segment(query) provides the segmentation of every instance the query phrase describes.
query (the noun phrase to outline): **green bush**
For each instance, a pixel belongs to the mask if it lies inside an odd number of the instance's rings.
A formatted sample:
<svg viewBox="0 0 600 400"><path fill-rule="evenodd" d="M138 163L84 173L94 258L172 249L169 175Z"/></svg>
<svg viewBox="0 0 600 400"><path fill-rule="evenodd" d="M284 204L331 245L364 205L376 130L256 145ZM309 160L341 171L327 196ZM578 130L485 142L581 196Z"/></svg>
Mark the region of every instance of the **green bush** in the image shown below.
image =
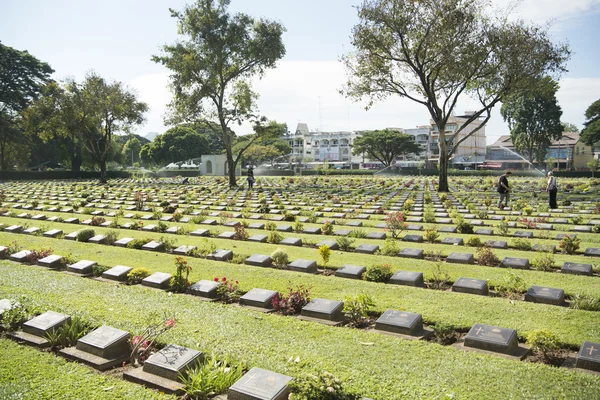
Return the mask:
<svg viewBox="0 0 600 400"><path fill-rule="evenodd" d="M54 350L67 347L75 346L78 340L96 328L92 323L84 320L78 316L72 316L71 321L62 325L58 328L47 333L47 338L50 344L50 347Z"/></svg>
<svg viewBox="0 0 600 400"><path fill-rule="evenodd" d="M396 239L391 238L387 238L384 242L383 246L379 249L380 254L388 256L397 256L400 251L400 247Z"/></svg>
<svg viewBox="0 0 600 400"><path fill-rule="evenodd" d="M369 322L368 317L369 313L376 306L373 300L368 294L362 293L355 297L346 297L344 301L344 306L343 311L351 327L361 328Z"/></svg>
<svg viewBox="0 0 600 400"><path fill-rule="evenodd" d="M559 247L564 253L569 254L573 254L579 249L581 241L581 239L574 237L576 236L569 235L565 235L565 236L559 243Z"/></svg>
<svg viewBox="0 0 600 400"><path fill-rule="evenodd" d="M364 280L376 282L387 282L392 277L393 273L389 264L373 264L375 265L368 266L362 277Z"/></svg>
<svg viewBox="0 0 600 400"><path fill-rule="evenodd" d="M322 225L321 230L322 234L325 235L331 235L333 232L333 225L331 222L327 221Z"/></svg>
<svg viewBox="0 0 600 400"><path fill-rule="evenodd" d="M432 229L427 229L424 234L423 237L427 242L431 243L435 243L439 237L440 235L436 229L434 228L430 228Z"/></svg>
<svg viewBox="0 0 600 400"><path fill-rule="evenodd" d="M352 249L352 245L355 241L350 239L349 238L344 236L336 237L336 241L341 251L349 251Z"/></svg>
<svg viewBox="0 0 600 400"><path fill-rule="evenodd" d="M105 236L106 242L106 244L111 245L113 245L118 239L118 232L113 230L111 230L107 232Z"/></svg>
<svg viewBox="0 0 600 400"><path fill-rule="evenodd" d="M495 289L498 294L503 297L515 299L520 297L522 293L526 290L526 284L522 276L518 275L513 271L509 268L499 282L495 285Z"/></svg>
<svg viewBox="0 0 600 400"><path fill-rule="evenodd" d="M537 256L533 259L531 263L533 269L541 271L551 271L554 267L554 254L545 253Z"/></svg>
<svg viewBox="0 0 600 400"><path fill-rule="evenodd" d="M448 324L440 322L430 326L434 332L433 341L442 345L449 345L454 343L459 339L460 334L453 325Z"/></svg>
<svg viewBox="0 0 600 400"><path fill-rule="evenodd" d="M31 300L23 296L17 301L11 301L9 309L4 310L0 318L0 330L3 331L12 332L20 329L23 323L31 319L41 311L38 305Z"/></svg>
<svg viewBox="0 0 600 400"><path fill-rule="evenodd" d="M76 240L80 242L86 242L90 239L96 235L94 229L88 228L82 230L77 233Z"/></svg>
<svg viewBox="0 0 600 400"><path fill-rule="evenodd" d="M482 243L480 238L475 236L476 237L471 237L467 240L466 245L472 247L479 247L483 246L483 243Z"/></svg>
<svg viewBox="0 0 600 400"><path fill-rule="evenodd" d="M531 250L532 246L529 240L524 238L517 238L512 241L511 246L512 247L518 250L527 251Z"/></svg>
<svg viewBox="0 0 600 400"><path fill-rule="evenodd" d="M471 234L474 232L473 227L470 223L463 220L463 221L458 222L457 227L457 231L462 234Z"/></svg>
<svg viewBox="0 0 600 400"><path fill-rule="evenodd" d="M188 373L179 377L184 386L183 390L186 398L191 399L205 400L212 399L217 395L225 393L229 387L241 378L246 368L245 363L239 363L233 362L227 358L221 359L214 356L210 356L201 364L187 371Z"/></svg>
<svg viewBox="0 0 600 400"><path fill-rule="evenodd" d="M273 230L274 231L270 231L268 235L267 240L268 243L277 244L283 240L283 236L282 234L278 232Z"/></svg>
<svg viewBox="0 0 600 400"><path fill-rule="evenodd" d="M319 376L311 375L307 375L293 380L288 384L290 388L291 392L288 400L359 400L358 396L348 393L344 390L341 381L328 372L322 372Z"/></svg>
<svg viewBox="0 0 600 400"><path fill-rule="evenodd" d="M557 335L549 331L543 330L534 330L526 334L526 343L531 346L531 350L545 362L550 363L560 355L560 343Z"/></svg>
<svg viewBox="0 0 600 400"><path fill-rule="evenodd" d="M127 280L130 285L139 284L143 281L142 280L151 275L151 271L149 269L145 268L135 268L129 272L127 276Z"/></svg>
<svg viewBox="0 0 600 400"><path fill-rule="evenodd" d="M110 269L110 267L105 266L97 264L93 266L92 267L92 271L94 276L99 277L106 271Z"/></svg>
<svg viewBox="0 0 600 400"><path fill-rule="evenodd" d="M431 289L438 290L445 290L449 285L450 280L450 276L446 270L442 268L442 263L436 262L435 266L432 272L432 277L428 281L428 285Z"/></svg>
<svg viewBox="0 0 600 400"><path fill-rule="evenodd" d="M289 262L289 257L287 253L283 250L281 248L277 248L271 255L271 259L273 260L273 264L278 268L285 268Z"/></svg>
<svg viewBox="0 0 600 400"><path fill-rule="evenodd" d="M127 244L127 248L132 249L136 249L140 250L146 244L152 241L154 239L150 238L138 238L131 241Z"/></svg>
<svg viewBox="0 0 600 400"><path fill-rule="evenodd" d="M600 296L593 296L577 294L571 298L570 304L570 308L590 311L600 311Z"/></svg>
<svg viewBox="0 0 600 400"><path fill-rule="evenodd" d="M484 247L480 247L477 251L477 261L479 265L490 266L494 267L499 265L500 261L498 257L494 254L492 250L486 246Z"/></svg>

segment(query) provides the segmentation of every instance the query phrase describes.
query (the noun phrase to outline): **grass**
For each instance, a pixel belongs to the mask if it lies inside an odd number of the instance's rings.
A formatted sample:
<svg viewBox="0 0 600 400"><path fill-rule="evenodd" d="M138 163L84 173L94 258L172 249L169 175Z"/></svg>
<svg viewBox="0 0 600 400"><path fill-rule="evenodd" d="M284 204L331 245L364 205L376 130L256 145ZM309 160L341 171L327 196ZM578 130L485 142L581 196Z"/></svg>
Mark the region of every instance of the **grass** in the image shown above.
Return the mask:
<svg viewBox="0 0 600 400"><path fill-rule="evenodd" d="M518 362L423 342L411 342L366 331L332 327L300 321L294 318L258 313L235 306L207 303L186 295L174 295L138 286L130 287L104 283L4 261L0 263L4 279L0 288L0 296L13 298L23 295L36 301L42 308L67 313L80 313L90 319L131 331L141 330L150 312L175 314L179 325L166 333L162 340L245 361L249 367L255 366L294 376L300 376L307 372L328 371L339 377L349 390L377 399L422 398L442 398L448 393L462 399L489 399L519 397L526 393L537 398L594 398L600 396L600 377L539 365ZM572 322L579 324L584 314L574 314ZM529 320L529 315L513 309L513 313ZM291 358L299 358L300 362L287 362ZM497 313L489 303L490 314ZM63 296L70 292L78 296Z"/></svg>
<svg viewBox="0 0 600 400"><path fill-rule="evenodd" d="M96 400L131 399L176 399L172 396L167 396L111 376L100 374L81 364L69 362L60 357L56 357L53 353L44 352L25 346L19 345L8 339L0 338L0 393L0 398L9 400L18 399L92 399Z"/></svg>

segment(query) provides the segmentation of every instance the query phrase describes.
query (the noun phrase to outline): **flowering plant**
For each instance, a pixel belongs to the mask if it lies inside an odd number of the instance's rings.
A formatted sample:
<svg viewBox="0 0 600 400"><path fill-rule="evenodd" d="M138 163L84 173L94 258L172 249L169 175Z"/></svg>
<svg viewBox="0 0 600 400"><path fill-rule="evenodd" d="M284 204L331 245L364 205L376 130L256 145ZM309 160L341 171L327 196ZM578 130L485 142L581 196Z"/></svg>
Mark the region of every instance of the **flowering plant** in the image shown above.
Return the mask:
<svg viewBox="0 0 600 400"><path fill-rule="evenodd" d="M397 238L402 231L406 229L406 225L402 212L392 212L385 215L384 221L386 225L386 230L389 231L393 238Z"/></svg>
<svg viewBox="0 0 600 400"><path fill-rule="evenodd" d="M230 303L237 302L241 294L239 288L239 281L228 280L225 276L221 278L215 277L213 280L216 282L222 283L217 287L217 298L221 301L225 303Z"/></svg>
<svg viewBox="0 0 600 400"><path fill-rule="evenodd" d="M176 326L176 321L172 318L167 318L166 316L159 321L153 323L140 334L133 337L130 341L131 350L130 357L130 361L133 366L137 367L143 364L146 359L152 354L154 345L156 341L162 334Z"/></svg>
<svg viewBox="0 0 600 400"><path fill-rule="evenodd" d="M176 256L175 258L176 274L171 278L170 285L171 289L176 292L184 292L190 285L188 278L192 268L184 258L180 256Z"/></svg>

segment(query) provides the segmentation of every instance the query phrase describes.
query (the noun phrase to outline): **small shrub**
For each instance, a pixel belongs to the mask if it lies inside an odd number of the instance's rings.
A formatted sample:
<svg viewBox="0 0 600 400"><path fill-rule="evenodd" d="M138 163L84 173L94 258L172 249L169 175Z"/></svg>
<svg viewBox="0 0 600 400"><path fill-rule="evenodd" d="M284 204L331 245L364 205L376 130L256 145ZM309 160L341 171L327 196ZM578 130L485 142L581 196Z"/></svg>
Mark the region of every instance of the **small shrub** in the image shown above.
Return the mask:
<svg viewBox="0 0 600 400"><path fill-rule="evenodd" d="M325 221L321 228L321 233L324 235L332 235L333 231L333 224L329 221Z"/></svg>
<svg viewBox="0 0 600 400"><path fill-rule="evenodd" d="M392 277L393 273L389 264L373 264L375 265L368 266L362 277L365 280L375 282L387 282Z"/></svg>
<svg viewBox="0 0 600 400"><path fill-rule="evenodd" d="M90 225L93 226L98 226L107 221L106 220L106 219L102 217L98 216L94 216L91 220Z"/></svg>
<svg viewBox="0 0 600 400"><path fill-rule="evenodd" d="M22 246L16 241L12 241L7 247L6 253L9 255L16 253L22 250Z"/></svg>
<svg viewBox="0 0 600 400"><path fill-rule="evenodd" d="M435 243L438 239L440 235L436 229L434 228L429 229L425 230L423 237L427 242L431 243Z"/></svg>
<svg viewBox="0 0 600 400"><path fill-rule="evenodd" d="M600 311L600 296L593 296L577 294L571 299L570 306L571 308L576 309L591 311Z"/></svg>
<svg viewBox="0 0 600 400"><path fill-rule="evenodd" d="M541 271L551 271L554 266L554 255L549 253L545 253L537 256L533 259L531 263L533 269Z"/></svg>
<svg viewBox="0 0 600 400"><path fill-rule="evenodd" d="M496 229L499 235L504 236L506 236L508 233L508 228L509 230L508 224L506 221L502 220L496 227Z"/></svg>
<svg viewBox="0 0 600 400"><path fill-rule="evenodd" d="M21 297L19 301L10 301L10 308L5 310L4 311L0 319L0 331L12 332L17 330L21 327L23 323L31 319L41 311L38 305L31 300L25 297Z"/></svg>
<svg viewBox="0 0 600 400"><path fill-rule="evenodd" d="M600 233L600 224L597 224L592 227L592 231L595 233Z"/></svg>
<svg viewBox="0 0 600 400"><path fill-rule="evenodd" d="M457 225L457 231L462 234L471 234L474 232L473 227L470 223L463 220L464 221L460 221Z"/></svg>
<svg viewBox="0 0 600 400"><path fill-rule="evenodd" d="M235 363L226 358L224 359L219 359L212 355L202 363L187 371L187 375L179 377L184 386L185 398L202 400L211 399L216 395L222 394L226 392L228 388L241 378L246 368L245 362Z"/></svg>
<svg viewBox="0 0 600 400"><path fill-rule="evenodd" d="M273 297L272 303L274 311L284 315L295 315L300 313L303 307L310 302L310 287L305 287L304 285L300 285L295 288L290 287L287 295L280 293Z"/></svg>
<svg viewBox="0 0 600 400"><path fill-rule="evenodd" d="M113 245L118 239L118 232L113 230L111 230L107 232L105 236L107 246L108 245Z"/></svg>
<svg viewBox="0 0 600 400"><path fill-rule="evenodd" d="M292 380L288 385L291 391L289 400L356 400L360 397L346 392L342 386L341 381L328 372L323 372L320 376L308 375Z"/></svg>
<svg viewBox="0 0 600 400"><path fill-rule="evenodd" d="M200 257L205 258L209 255L213 253L218 249L215 243L205 238L200 242L195 249L191 250L189 255L195 257Z"/></svg>
<svg viewBox="0 0 600 400"><path fill-rule="evenodd" d="M514 299L520 298L521 294L526 290L526 284L522 276L518 275L513 271L509 268L499 282L495 285L495 289L498 294L503 297Z"/></svg>
<svg viewBox="0 0 600 400"><path fill-rule="evenodd" d="M575 237L570 235L565 235L565 236L559 243L559 247L562 251L564 253L569 254L573 254L579 249L581 241L581 239Z"/></svg>
<svg viewBox="0 0 600 400"><path fill-rule="evenodd" d="M283 235L280 233L276 231L270 231L268 235L267 240L268 243L277 244L282 240L283 240Z"/></svg>
<svg viewBox="0 0 600 400"><path fill-rule="evenodd" d="M286 268L286 267L289 262L289 257L287 253L283 250L281 248L277 248L271 255L272 261L273 259L273 264L278 268Z"/></svg>
<svg viewBox="0 0 600 400"><path fill-rule="evenodd" d="M432 272L432 278L428 282L429 288L436 290L445 290L449 286L450 278L449 274L446 270L442 268L442 263L437 262Z"/></svg>
<svg viewBox="0 0 600 400"><path fill-rule="evenodd" d="M165 236L161 236L158 241L163 244L164 248L166 252L170 252L173 248L177 247L177 240L174 238L169 237Z"/></svg>
<svg viewBox="0 0 600 400"><path fill-rule="evenodd" d="M175 327L176 323L174 319L165 316L159 320L151 321L148 327L143 332L138 335L133 336L130 340L131 351L130 356L130 362L133 366L137 367L144 363L144 362L155 350L154 346L160 336L170 329Z"/></svg>
<svg viewBox="0 0 600 400"><path fill-rule="evenodd" d="M170 279L170 287L172 291L181 293L187 290L191 284L188 278L192 268L184 258L180 256L176 256L175 259L176 272L174 276Z"/></svg>
<svg viewBox="0 0 600 400"><path fill-rule="evenodd" d="M53 253L53 249L50 248L46 249L42 249L44 248L37 250L35 249L30 252L26 257L26 262L32 265L36 265L37 261L41 259L51 255Z"/></svg>
<svg viewBox="0 0 600 400"><path fill-rule="evenodd" d="M355 238L366 238L368 234L365 230L361 229L354 229L349 233L348 237Z"/></svg>
<svg viewBox="0 0 600 400"><path fill-rule="evenodd" d="M226 277L220 278L216 277L212 280L222 283L216 288L217 294L217 298L222 302L228 304L233 303L238 301L242 294L242 293L239 289L239 282L236 280L230 280Z"/></svg>
<svg viewBox="0 0 600 400"><path fill-rule="evenodd" d="M380 254L388 256L397 256L400 251L400 248L398 243L396 239L391 238L387 238L384 243L380 250L379 249Z"/></svg>
<svg viewBox="0 0 600 400"><path fill-rule="evenodd" d="M295 222L293 225L293 230L296 232L302 232L304 229L304 224L300 221L297 218Z"/></svg>
<svg viewBox="0 0 600 400"><path fill-rule="evenodd" d="M82 230L77 233L76 240L80 242L86 242L90 239L96 235L94 230L89 228L87 228Z"/></svg>
<svg viewBox="0 0 600 400"><path fill-rule="evenodd" d="M92 324L84 320L78 316L73 316L70 322L65 323L58 328L47 333L47 338L52 349L55 350L62 348L74 346L80 338L84 336L96 327Z"/></svg>
<svg viewBox="0 0 600 400"><path fill-rule="evenodd" d="M355 297L346 297L344 301L344 306L343 310L345 315L348 319L350 326L357 328L365 326L368 322L368 315L372 310L375 305L372 298L366 294L362 293Z"/></svg>
<svg viewBox="0 0 600 400"><path fill-rule="evenodd" d="M106 271L110 269L110 267L105 266L97 264L92 266L92 271L94 276L96 277L100 277Z"/></svg>
<svg viewBox="0 0 600 400"><path fill-rule="evenodd" d="M438 262L442 260L442 251L438 250L426 250L424 253L424 258L428 260Z"/></svg>
<svg viewBox="0 0 600 400"><path fill-rule="evenodd" d="M498 257L494 254L492 250L486 246L484 247L480 247L477 251L477 261L479 265L490 266L494 267L499 265L500 261Z"/></svg>
<svg viewBox="0 0 600 400"><path fill-rule="evenodd" d="M455 343L458 339L460 334L459 333L454 326L449 324L439 322L430 326L434 333L433 341L442 345L449 345Z"/></svg>
<svg viewBox="0 0 600 400"><path fill-rule="evenodd" d="M239 254L234 254L230 262L230 263L235 264L239 264L237 265L243 264L248 257L247 255Z"/></svg>
<svg viewBox="0 0 600 400"><path fill-rule="evenodd" d="M327 265L329 261L331 252L329 246L325 245L324 245L320 247L319 248L319 254L321 258L323 267L326 268Z"/></svg>
<svg viewBox="0 0 600 400"><path fill-rule="evenodd" d="M248 239L249 235L244 226L242 223L238 223L234 226L235 232L233 239L236 240L244 240Z"/></svg>
<svg viewBox="0 0 600 400"><path fill-rule="evenodd" d="M264 229L268 231L275 231L277 227L276 223L272 221L269 221L265 223Z"/></svg>
<svg viewBox="0 0 600 400"><path fill-rule="evenodd" d="M127 248L132 249L136 249L140 250L146 244L152 241L154 239L150 238L137 238L127 244Z"/></svg>
<svg viewBox="0 0 600 400"><path fill-rule="evenodd" d="M127 280L129 285L141 284L142 280L151 275L151 271L149 269L145 268L135 268L129 272L127 276Z"/></svg>
<svg viewBox="0 0 600 400"><path fill-rule="evenodd" d="M512 247L518 250L528 251L531 250L532 246L528 239L522 238L517 238L512 241L511 246Z"/></svg>
<svg viewBox="0 0 600 400"><path fill-rule="evenodd" d="M344 236L336 237L336 241L341 251L349 251L352 249L352 245L355 241L350 239L349 238Z"/></svg>
<svg viewBox="0 0 600 400"><path fill-rule="evenodd" d="M479 247L483 246L483 243L482 243L480 238L476 236L475 237L471 237L467 240L466 245L472 247Z"/></svg>
<svg viewBox="0 0 600 400"><path fill-rule="evenodd" d="M157 232L162 233L166 232L166 230L170 227L163 221L159 221L157 226L156 229Z"/></svg>
<svg viewBox="0 0 600 400"><path fill-rule="evenodd" d="M530 346L533 353L539 357L544 363L553 363L561 354L560 344L558 336L550 331L542 330L534 330L526 334L526 343Z"/></svg>
<svg viewBox="0 0 600 400"><path fill-rule="evenodd" d="M205 221L207 217L204 215L195 215L189 220L195 224L200 224Z"/></svg>
<svg viewBox="0 0 600 400"><path fill-rule="evenodd" d="M406 226L405 220L401 212L392 212L387 214L384 220L386 226L386 230L391 234L392 238L397 238L404 229L405 231L407 224ZM408 199L405 204L406 205L410 199ZM409 207L412 208L412 205Z"/></svg>

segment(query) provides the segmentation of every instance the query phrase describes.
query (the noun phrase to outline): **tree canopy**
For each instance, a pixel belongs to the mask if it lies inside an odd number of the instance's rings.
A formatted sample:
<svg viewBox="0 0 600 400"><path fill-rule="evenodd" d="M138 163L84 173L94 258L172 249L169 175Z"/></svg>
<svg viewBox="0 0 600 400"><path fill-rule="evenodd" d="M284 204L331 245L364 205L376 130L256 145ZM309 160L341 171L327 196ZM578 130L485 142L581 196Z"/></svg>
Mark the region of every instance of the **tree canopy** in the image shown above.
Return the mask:
<svg viewBox="0 0 600 400"><path fill-rule="evenodd" d="M390 166L394 162L397 155L413 153L419 155L423 149L415 142L413 136L396 131L386 129L382 130L368 131L363 133L353 141L353 146L352 150L354 155L364 154L372 159L376 159L386 166Z"/></svg>
<svg viewBox="0 0 600 400"><path fill-rule="evenodd" d="M171 128L164 133L158 136L151 142L143 146L140 153L141 159L145 163L164 165L174 162L185 161L199 157L203 154L208 154L210 150L209 142L206 136L197 132L191 125L183 125Z"/></svg>
<svg viewBox="0 0 600 400"><path fill-rule="evenodd" d="M171 9L171 15L178 21L178 33L186 38L163 48L163 55L153 57L154 61L164 65L173 72L170 77L174 98L170 106L172 112L170 122L178 122L200 120L219 133L226 153L231 187L236 185L235 168L244 152L259 135L256 135L234 155L232 149L235 142L235 133L229 128L233 124L240 124L245 121L261 121L256 112L256 102L257 94L251 90L250 79L254 76L262 76L267 69L275 67L277 61L285 55L285 48L282 41L282 35L285 30L280 23L263 19L255 19L244 13L231 14L228 12L229 0L198 0L191 6L186 6L182 13Z"/></svg>
<svg viewBox="0 0 600 400"><path fill-rule="evenodd" d="M409 99L426 107L439 132L439 191L448 191L447 169L449 159L461 143L484 126L490 117L492 108L506 97L530 87L536 79L549 74L562 72L570 55L567 45L553 45L546 29L520 21L509 22L503 14L493 14L485 0L365 0L358 8L359 23L352 30L352 42L356 50L344 57L349 79L343 93L356 100L368 99L368 106L389 96L398 96ZM462 97L469 97L479 103L474 113L455 131L446 134L446 125ZM465 126L483 117L480 127L465 135ZM454 147L448 152L448 142L454 142Z"/></svg>
<svg viewBox="0 0 600 400"><path fill-rule="evenodd" d="M18 152L16 147L23 139L19 125L21 121L20 113L38 96L43 86L51 80L50 76L54 71L48 64L39 60L26 51L22 51L3 45L0 41L0 170L6 170L12 162L16 161Z"/></svg>
<svg viewBox="0 0 600 400"><path fill-rule="evenodd" d="M584 124L584 128L582 132L581 139L584 143L591 146L595 143L600 141L600 99L597 100L588 107L585 114L587 120Z"/></svg>
<svg viewBox="0 0 600 400"><path fill-rule="evenodd" d="M559 86L551 77L543 77L533 88L510 97L504 102L501 108L501 114L508 123L510 130L511 139L517 151L527 156L530 163L536 162L543 163L548 149L554 141L560 139L564 131L564 127L560 120L562 113L556 95Z"/></svg>

